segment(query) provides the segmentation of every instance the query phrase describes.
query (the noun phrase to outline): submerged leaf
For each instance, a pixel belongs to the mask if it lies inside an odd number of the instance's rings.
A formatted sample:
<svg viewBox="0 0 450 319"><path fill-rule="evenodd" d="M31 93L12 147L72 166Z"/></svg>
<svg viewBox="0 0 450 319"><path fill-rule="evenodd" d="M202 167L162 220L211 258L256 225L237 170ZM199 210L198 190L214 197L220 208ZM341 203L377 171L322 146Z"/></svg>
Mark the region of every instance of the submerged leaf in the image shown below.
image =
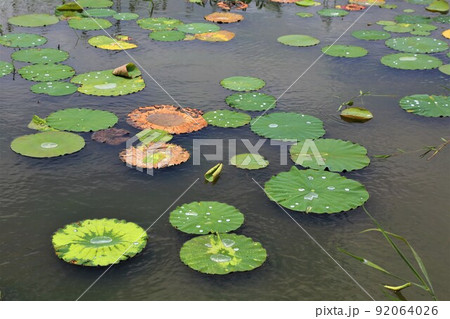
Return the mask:
<svg viewBox="0 0 450 319"><path fill-rule="evenodd" d="M169 141L172 140L173 136L167 132L163 130L153 129L145 129L135 135L140 141L141 141L142 145L148 145L151 143L163 142L164 143Z"/></svg>
<svg viewBox="0 0 450 319"><path fill-rule="evenodd" d="M179 20L171 18L162 17L158 17L156 18L146 18L138 20L137 19L137 24L142 28L148 30L156 31L169 30L173 30L177 28L179 26L183 24L183 22Z"/></svg>
<svg viewBox="0 0 450 319"><path fill-rule="evenodd" d="M109 145L119 145L125 142L129 139L129 131L122 129L113 128L109 128L109 129L100 130L95 132L91 136L93 140L101 143L105 143Z"/></svg>

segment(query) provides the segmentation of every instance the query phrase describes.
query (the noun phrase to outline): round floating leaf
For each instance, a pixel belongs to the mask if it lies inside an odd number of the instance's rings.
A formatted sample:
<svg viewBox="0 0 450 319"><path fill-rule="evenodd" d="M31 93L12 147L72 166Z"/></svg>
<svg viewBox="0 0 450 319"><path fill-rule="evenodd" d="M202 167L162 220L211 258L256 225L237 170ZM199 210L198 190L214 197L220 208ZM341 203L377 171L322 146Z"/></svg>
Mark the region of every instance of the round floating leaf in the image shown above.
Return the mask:
<svg viewBox="0 0 450 319"><path fill-rule="evenodd" d="M331 17L340 17L345 16L349 14L349 12L341 9L322 9L317 12L320 16Z"/></svg>
<svg viewBox="0 0 450 319"><path fill-rule="evenodd" d="M74 76L75 72L73 68L69 66L61 64L51 64L47 65L41 64L36 64L32 65L26 66L18 70L18 72L23 78L27 80L40 82L49 81L55 81L64 79Z"/></svg>
<svg viewBox="0 0 450 319"><path fill-rule="evenodd" d="M432 38L424 37L403 37L401 38L396 38L390 39L385 42L386 46L395 50L400 51L411 53L434 53L444 51L449 48L448 44L444 41Z"/></svg>
<svg viewBox="0 0 450 319"><path fill-rule="evenodd" d="M322 52L327 55L336 57L355 58L362 57L368 54L367 50L363 48L358 46L342 45L338 45L334 45L326 46L322 48Z"/></svg>
<svg viewBox="0 0 450 319"><path fill-rule="evenodd" d="M175 29L179 26L183 24L183 22L179 20L171 18L161 17L157 18L146 18L138 20L137 19L137 24L142 28L148 30L156 31L171 30Z"/></svg>
<svg viewBox="0 0 450 319"><path fill-rule="evenodd" d="M311 169L303 170L299 170L294 166L287 172L283 172L272 177L269 181L265 183L265 191L270 200L277 202L280 205L291 210L310 213L336 213L350 210L362 205L368 200L369 195L364 186L360 183L354 180L348 179L336 173L321 171Z"/></svg>
<svg viewBox="0 0 450 319"><path fill-rule="evenodd" d="M352 31L352 36L358 39L370 41L377 40L385 40L390 38L392 36L387 32L376 30L358 30L353 32Z"/></svg>
<svg viewBox="0 0 450 319"><path fill-rule="evenodd" d="M443 16L438 16L433 18L433 21L436 22L444 24L450 24L450 15L441 15Z"/></svg>
<svg viewBox="0 0 450 319"><path fill-rule="evenodd" d="M350 171L364 168L369 165L370 160L367 156L367 150L361 145L346 141L335 139L318 139L313 142L315 143L305 142L300 142L290 148L290 154L291 158L296 164L304 167L322 170L327 170L337 172Z"/></svg>
<svg viewBox="0 0 450 319"><path fill-rule="evenodd" d="M237 229L244 223L244 215L239 210L232 206L224 203L209 201L201 201L184 204L174 209L170 214L170 222L172 226L181 231L190 234L226 233Z"/></svg>
<svg viewBox="0 0 450 319"><path fill-rule="evenodd" d="M315 139L324 135L325 131L323 128L323 122L317 118L312 116L297 113L287 112L280 112L266 115L254 119L251 124L251 129L254 133L267 138L281 140L295 140L299 141L307 139Z"/></svg>
<svg viewBox="0 0 450 319"><path fill-rule="evenodd" d="M384 20L379 20L381 21L377 21L376 24L386 26L394 25L398 24L394 21Z"/></svg>
<svg viewBox="0 0 450 319"><path fill-rule="evenodd" d="M13 140L11 144L11 149L15 152L24 156L39 158L43 158L56 157L77 152L85 146L85 142L83 138L78 135L68 132L48 131L46 132L22 136L21 136Z"/></svg>
<svg viewBox="0 0 450 319"><path fill-rule="evenodd" d="M47 118L46 121L49 126L56 129L61 130L77 132L85 132L102 130L113 126L117 123L118 119L116 115L110 112L85 108L68 108L66 109L60 110L50 114Z"/></svg>
<svg viewBox="0 0 450 319"><path fill-rule="evenodd" d="M185 33L180 31L174 30L165 30L161 31L154 31L148 35L150 38L157 41L170 42L180 41L184 39L185 37Z"/></svg>
<svg viewBox="0 0 450 319"><path fill-rule="evenodd" d="M178 30L189 34L196 34L212 32L219 31L220 27L214 24L208 23L193 23L189 24L185 24L176 26Z"/></svg>
<svg viewBox="0 0 450 319"><path fill-rule="evenodd" d="M77 75L71 79L71 83L81 84L82 86L78 88L79 92L89 95L102 96L116 96L129 94L141 91L145 88L145 83L142 77L127 78L113 75L111 70L107 70L103 71L96 71Z"/></svg>
<svg viewBox="0 0 450 319"><path fill-rule="evenodd" d="M423 16L419 15L411 15L401 14L403 15L398 15L395 17L395 21L398 23L412 24L431 23L432 21L430 17Z"/></svg>
<svg viewBox="0 0 450 319"><path fill-rule="evenodd" d="M74 29L81 30L99 30L106 29L112 26L111 22L105 19L97 18L96 19L92 18L73 18L68 21L69 26Z"/></svg>
<svg viewBox="0 0 450 319"><path fill-rule="evenodd" d="M437 29L437 27L433 25L429 24L412 24L413 30L420 31L433 31Z"/></svg>
<svg viewBox="0 0 450 319"><path fill-rule="evenodd" d="M137 45L129 42L130 38L131 37L125 36L116 36L114 40L108 36L107 36L99 35L101 36L96 36L89 39L88 43L94 47L106 50L123 50L132 49L137 47Z"/></svg>
<svg viewBox="0 0 450 319"><path fill-rule="evenodd" d="M116 14L117 12L114 10L107 8L92 8L94 9L90 9L84 10L83 15L90 18L91 17L101 18L106 17L110 17Z"/></svg>
<svg viewBox="0 0 450 319"><path fill-rule="evenodd" d="M343 110L340 115L344 120L351 122L365 122L373 118L373 114L368 110L364 108L358 107L350 107Z"/></svg>
<svg viewBox="0 0 450 319"><path fill-rule="evenodd" d="M420 36L429 36L431 33L427 31L416 31L414 30L410 32L410 34Z"/></svg>
<svg viewBox="0 0 450 319"><path fill-rule="evenodd" d="M147 234L145 230L136 224L122 220L103 218L105 219L89 219L68 225L56 231L53 236L52 241L56 254L61 259L72 264L84 266L108 266L133 257L142 251L145 247L147 243Z"/></svg>
<svg viewBox="0 0 450 319"><path fill-rule="evenodd" d="M380 8L389 9L396 9L398 6L394 4L384 4L379 6ZM414 13L414 10L413 11Z"/></svg>
<svg viewBox="0 0 450 319"><path fill-rule="evenodd" d="M248 93L236 93L227 97L226 102L229 106L234 108L246 111L265 111L274 108L276 105L276 97L262 93L254 92L250 92Z"/></svg>
<svg viewBox="0 0 450 319"><path fill-rule="evenodd" d="M132 146L124 150L119 154L119 158L129 166L133 166L141 168L154 169L152 168L158 169L181 164L187 161L190 156L189 152L180 146L174 144L156 143L151 143L147 145L144 144L136 146Z"/></svg>
<svg viewBox="0 0 450 319"><path fill-rule="evenodd" d="M314 15L313 13L303 12L299 12L297 13L296 14L296 15L302 18L306 18L313 17Z"/></svg>
<svg viewBox="0 0 450 319"><path fill-rule="evenodd" d="M294 35L288 35L282 36L277 39L277 41L285 45L291 46L302 47L307 47L317 45L321 41L313 37L306 35L300 35L296 34Z"/></svg>
<svg viewBox="0 0 450 319"><path fill-rule="evenodd" d="M450 96L441 96L421 94L416 94L418 95L414 95L403 97L399 102L401 107L408 112L427 117L446 117L450 116Z"/></svg>
<svg viewBox="0 0 450 319"><path fill-rule="evenodd" d="M59 20L56 16L52 15L44 14L28 14L26 15L16 16L8 19L8 23L19 26L26 27L38 27L56 24L60 21Z"/></svg>
<svg viewBox="0 0 450 319"><path fill-rule="evenodd" d="M439 67L439 71L440 71L445 74L448 75L450 75L450 64L445 64L447 65L442 65ZM1 75L1 70L0 72L0 77Z"/></svg>
<svg viewBox="0 0 450 319"><path fill-rule="evenodd" d="M266 167L270 164L269 163L264 157L258 154L247 153L243 154L239 154L234 156L230 159L230 164L242 169L246 169L251 170L261 169Z"/></svg>
<svg viewBox="0 0 450 319"><path fill-rule="evenodd" d="M77 0L77 2L81 7L86 8L100 8L111 7L113 4L113 2L109 0Z"/></svg>
<svg viewBox="0 0 450 319"><path fill-rule="evenodd" d="M430 5L425 8L428 11L432 12L436 12L443 13L443 14L448 13L449 9L449 3L445 0L434 0Z"/></svg>
<svg viewBox="0 0 450 319"><path fill-rule="evenodd" d="M68 52L51 48L43 48L41 49L32 49L20 50L15 52L11 55L12 59L17 61L38 64L43 64L56 63L64 61L70 56Z"/></svg>
<svg viewBox="0 0 450 319"><path fill-rule="evenodd" d="M413 9L404 9L403 12L408 13L413 13L416 11Z"/></svg>
<svg viewBox="0 0 450 319"><path fill-rule="evenodd" d="M303 1L299 1L295 2L296 5L306 7L317 6L321 5L321 3L316 1L310 0L301 0Z"/></svg>
<svg viewBox="0 0 450 319"><path fill-rule="evenodd" d="M95 132L91 135L93 140L101 143L105 143L109 145L119 145L123 143L129 139L129 131L122 129L113 128L109 128L109 129L100 130Z"/></svg>
<svg viewBox="0 0 450 319"><path fill-rule="evenodd" d="M386 25L383 29L386 31L397 33L407 33L413 31L413 26L410 24L395 24L393 25Z"/></svg>
<svg viewBox="0 0 450 319"><path fill-rule="evenodd" d="M442 65L442 61L440 59L424 54L401 53L397 54L393 54L387 55L381 58L381 63L387 66L398 69L417 70L432 69L437 68Z"/></svg>
<svg viewBox="0 0 450 319"><path fill-rule="evenodd" d="M356 4L369 6L373 5L377 5L380 6L385 4L385 0L349 0L350 3L352 3Z"/></svg>
<svg viewBox="0 0 450 319"><path fill-rule="evenodd" d="M246 125L250 122L251 118L248 114L244 113L231 111L227 110L217 110L215 111L211 111L204 114L203 117L208 123L210 125L227 128L234 128Z"/></svg>
<svg viewBox="0 0 450 319"><path fill-rule="evenodd" d="M425 5L432 3L435 0L404 0L407 2L412 4Z"/></svg>
<svg viewBox="0 0 450 319"><path fill-rule="evenodd" d="M10 33L0 37L0 44L4 46L11 47L20 48L33 47L43 45L47 42L46 38L36 34L20 33Z"/></svg>
<svg viewBox="0 0 450 319"><path fill-rule="evenodd" d="M224 88L235 91L249 91L258 90L264 87L266 83L262 80L258 78L253 77L233 76L235 77L231 77L223 79L220 83Z"/></svg>
<svg viewBox="0 0 450 319"><path fill-rule="evenodd" d="M13 72L14 68L13 64L4 61L0 61L0 78L9 74Z"/></svg>
<svg viewBox="0 0 450 319"><path fill-rule="evenodd" d="M202 40L200 41L215 42L225 42L229 41L234 38L235 34L232 32L224 30L219 30L221 31L209 32L205 33L195 34L195 39Z"/></svg>
<svg viewBox="0 0 450 319"><path fill-rule="evenodd" d="M113 18L117 20L126 21L131 20L135 20L139 18L139 15L134 13L117 13L113 15Z"/></svg>
<svg viewBox="0 0 450 319"><path fill-rule="evenodd" d="M196 237L186 242L182 247L180 251L180 257L183 263L193 269L202 273L224 275L232 272L249 271L259 267L263 264L267 257L266 251L259 242L254 242L252 239L242 235L230 234L220 234L215 235L209 235Z"/></svg>
<svg viewBox="0 0 450 319"><path fill-rule="evenodd" d="M238 22L243 20L245 18L241 15L236 13L224 12L215 12L204 16L205 20L216 23L233 23Z"/></svg>
<svg viewBox="0 0 450 319"><path fill-rule="evenodd" d="M77 91L78 87L71 83L65 82L42 82L36 84L31 87L31 91L38 94L46 94L52 96L60 96L69 95L74 93Z"/></svg>

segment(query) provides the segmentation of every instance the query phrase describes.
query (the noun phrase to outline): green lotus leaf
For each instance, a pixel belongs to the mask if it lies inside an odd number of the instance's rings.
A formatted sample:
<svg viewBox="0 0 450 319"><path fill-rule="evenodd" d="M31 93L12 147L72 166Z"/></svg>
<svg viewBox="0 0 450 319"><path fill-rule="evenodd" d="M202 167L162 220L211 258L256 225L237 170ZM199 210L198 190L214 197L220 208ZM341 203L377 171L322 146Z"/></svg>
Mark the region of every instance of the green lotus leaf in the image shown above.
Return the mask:
<svg viewBox="0 0 450 319"><path fill-rule="evenodd" d="M415 24L411 25L414 31L433 31L437 29L437 27L433 25L424 23L418 23L420 24Z"/></svg>
<svg viewBox="0 0 450 319"><path fill-rule="evenodd" d="M43 132L29 135L21 136L13 140L11 144L11 149L15 152L24 156L38 158L44 158L55 157L74 153L79 151L85 146L85 142L83 138L76 134L66 132L52 131Z"/></svg>
<svg viewBox="0 0 450 319"><path fill-rule="evenodd" d="M117 13L116 11L108 8L92 8L94 9L90 9L84 10L85 11L81 14L85 17L91 17L100 18L107 17L111 17Z"/></svg>
<svg viewBox="0 0 450 319"><path fill-rule="evenodd" d="M30 63L37 64L45 64L56 63L61 62L67 60L69 56L68 52L51 48L44 48L40 49L31 49L21 50L14 52L11 56L12 59L17 61Z"/></svg>
<svg viewBox="0 0 450 319"><path fill-rule="evenodd" d="M398 6L394 4L382 4L378 6L381 8L388 9L396 9Z"/></svg>
<svg viewBox="0 0 450 319"><path fill-rule="evenodd" d="M322 5L320 4L322 3L311 0L303 0L295 2L296 5L306 7L317 6Z"/></svg>
<svg viewBox="0 0 450 319"><path fill-rule="evenodd" d="M182 247L180 251L180 257L183 263L193 269L202 273L222 275L234 272L249 271L259 267L263 264L267 257L267 252L259 242L255 242L250 238L242 235L230 234L219 234L215 235L209 235L196 237L186 242Z"/></svg>
<svg viewBox="0 0 450 319"><path fill-rule="evenodd" d="M122 13L117 13L113 15L113 18L117 20L126 21L131 20L135 20L139 18L139 15L134 13L129 13L126 12Z"/></svg>
<svg viewBox="0 0 450 319"><path fill-rule="evenodd" d="M77 2L81 7L86 8L102 8L111 7L113 4L113 2L109 0L77 0Z"/></svg>
<svg viewBox="0 0 450 319"><path fill-rule="evenodd" d="M221 173L223 168L223 164L221 163L218 164L208 170L204 175L205 180L212 183L216 182L220 176Z"/></svg>
<svg viewBox="0 0 450 319"><path fill-rule="evenodd" d="M7 47L21 48L32 47L43 45L48 41L45 37L36 34L22 33L10 33L0 37L0 44Z"/></svg>
<svg viewBox="0 0 450 319"><path fill-rule="evenodd" d="M338 45L334 44L336 45L331 45L323 47L322 50L323 53L330 56L336 57L355 58L362 57L368 54L367 50L363 48L358 46L344 45Z"/></svg>
<svg viewBox="0 0 450 319"><path fill-rule="evenodd" d="M265 111L274 108L276 105L276 97L262 93L254 92L250 92L248 93L236 93L229 96L225 100L227 104L231 107L242 110L247 111Z"/></svg>
<svg viewBox="0 0 450 319"><path fill-rule="evenodd" d="M181 231L190 234L226 233L237 229L244 223L244 215L239 210L232 206L224 203L209 201L201 201L184 204L174 209L170 214L170 222L172 226Z"/></svg>
<svg viewBox="0 0 450 319"><path fill-rule="evenodd" d="M216 111L211 111L204 114L203 117L208 123L210 125L227 128L234 128L243 126L249 123L251 119L249 115L245 113L232 111L228 110L214 110Z"/></svg>
<svg viewBox="0 0 450 319"><path fill-rule="evenodd" d="M192 23L190 24L185 24L179 25L177 26L177 30L181 31L188 34L198 34L212 32L219 31L221 28L217 25L210 23Z"/></svg>
<svg viewBox="0 0 450 319"><path fill-rule="evenodd" d="M442 65L439 67L439 71L440 71L445 74L448 75L450 75L450 64L445 64L447 65ZM0 74L1 76L1 72L0 70Z"/></svg>
<svg viewBox="0 0 450 319"><path fill-rule="evenodd" d="M137 47L137 45L129 42L130 37L126 36L117 36L114 38L108 37L110 36L98 35L100 36L95 36L89 39L88 43L94 47L106 50L116 50L118 51L123 50L132 49Z"/></svg>
<svg viewBox="0 0 450 319"><path fill-rule="evenodd" d="M34 93L41 94L45 94L51 96L63 96L72 94L76 92L78 88L78 87L71 83L65 82L43 82L35 84L31 87L31 91Z"/></svg>
<svg viewBox="0 0 450 319"><path fill-rule="evenodd" d="M400 23L401 24L389 25L385 26L383 29L386 31L397 33L406 33L410 32L414 30L413 25Z"/></svg>
<svg viewBox="0 0 450 319"><path fill-rule="evenodd" d="M118 120L117 116L113 113L106 111L89 109L87 108L68 108L66 109L60 110L50 114L46 120L47 124L51 127L60 130L76 132L86 132L102 130L114 126Z"/></svg>
<svg viewBox="0 0 450 319"><path fill-rule="evenodd" d="M230 160L230 164L242 169L246 169L251 170L261 169L266 167L270 164L269 163L264 157L258 154L246 153L242 154L240 154L233 156Z"/></svg>
<svg viewBox="0 0 450 319"><path fill-rule="evenodd" d="M368 110L364 108L358 107L350 107L343 110L340 115L343 119L348 121L351 122L365 122L372 119L373 118L373 114Z"/></svg>
<svg viewBox="0 0 450 319"><path fill-rule="evenodd" d="M404 9L403 12L408 13L413 13L416 11L413 9Z"/></svg>
<svg viewBox="0 0 450 319"><path fill-rule="evenodd" d="M47 123L45 119L43 119L36 115L35 114L27 127L34 130L43 131L41 132L50 131L59 131L55 129L50 127Z"/></svg>
<svg viewBox="0 0 450 319"><path fill-rule="evenodd" d="M400 53L398 54L393 54L387 55L381 58L381 63L385 65L393 68L409 70L417 70L432 69L437 68L442 65L442 61L440 59L424 54Z"/></svg>
<svg viewBox="0 0 450 319"><path fill-rule="evenodd" d="M84 16L81 14L82 10L78 11L70 10L61 11L59 10L55 10L55 15L61 19L62 20L66 20L72 18L81 18Z"/></svg>
<svg viewBox="0 0 450 319"><path fill-rule="evenodd" d="M438 16L433 18L433 21L439 23L446 24L450 24L450 15L441 15L443 16Z"/></svg>
<svg viewBox="0 0 450 319"><path fill-rule="evenodd" d="M287 172L283 172L273 176L270 180L265 183L265 191L270 200L277 202L280 205L291 210L309 213L337 213L350 210L362 205L368 200L369 196L368 192L362 184L354 180L346 178L336 173L311 169L303 170L299 170L294 166Z"/></svg>
<svg viewBox="0 0 450 319"><path fill-rule="evenodd" d="M106 70L102 71L96 71L80 74L72 78L71 82L77 84L83 85L77 89L80 92L88 95L103 96L116 96L129 94L141 91L145 88L145 83L142 77L128 78L113 75L111 70Z"/></svg>
<svg viewBox="0 0 450 319"><path fill-rule="evenodd" d="M83 8L78 4L74 2L68 2L70 3L66 3L55 8L57 9L54 10L61 11L73 11L82 12L83 10Z"/></svg>
<svg viewBox="0 0 450 319"><path fill-rule="evenodd" d="M85 266L108 266L133 257L142 251L145 247L147 243L147 234L145 230L136 224L122 220L103 218L105 219L89 219L68 225L56 231L52 237L52 241L57 257L71 264Z"/></svg>
<svg viewBox="0 0 450 319"><path fill-rule="evenodd" d="M173 30L177 28L179 26L183 24L183 22L179 20L171 18L161 17L157 17L159 18L146 18L138 20L137 19L137 24L143 29L155 31L169 30Z"/></svg>
<svg viewBox="0 0 450 319"><path fill-rule="evenodd" d="M302 18L309 18L314 16L314 14L313 13L303 12L299 12L297 13L296 14L296 15Z"/></svg>
<svg viewBox="0 0 450 319"><path fill-rule="evenodd" d="M266 83L262 80L258 78L252 77L234 76L232 77L226 78L224 79L220 82L221 86L227 89L235 91L251 91L258 90L264 87Z"/></svg>
<svg viewBox="0 0 450 319"><path fill-rule="evenodd" d="M443 13L443 14L448 13L449 9L449 5L447 1L445 0L434 0L430 5L425 8L428 11L432 12L436 12Z"/></svg>
<svg viewBox="0 0 450 319"><path fill-rule="evenodd" d="M376 30L358 30L353 32L352 31L352 36L358 39L370 41L379 40L385 40L390 38L392 36L387 32Z"/></svg>
<svg viewBox="0 0 450 319"><path fill-rule="evenodd" d="M277 39L277 41L285 45L290 46L303 47L307 47L316 45L320 43L320 40L317 39L313 37L306 35L294 34L292 35L288 35L282 36Z"/></svg>
<svg viewBox="0 0 450 319"><path fill-rule="evenodd" d="M74 76L75 72L73 68L67 65L59 64L50 64L46 65L42 64L36 64L32 65L26 66L18 70L18 72L23 78L27 80L40 82L49 81L56 81L65 79Z"/></svg>
<svg viewBox="0 0 450 319"><path fill-rule="evenodd" d="M350 171L364 168L369 165L370 161L368 157L366 148L358 144L346 141L335 139L316 139L313 144L302 142L297 143L290 148L290 154L291 158L296 164L304 167L322 170L327 170L337 172ZM322 160L319 162L318 158L319 154Z"/></svg>
<svg viewBox="0 0 450 319"><path fill-rule="evenodd" d="M411 53L434 53L438 52L445 51L449 48L448 44L445 41L427 37L403 37L401 38L394 38L390 39L385 42L386 46L395 50L400 51Z"/></svg>
<svg viewBox="0 0 450 319"><path fill-rule="evenodd" d="M271 139L282 140L289 140L300 141L308 139L315 139L324 135L325 131L323 128L323 122L317 118L312 116L290 112L280 112L276 113L273 113L259 117L253 120L251 124L251 130L258 135Z"/></svg>
<svg viewBox="0 0 450 319"><path fill-rule="evenodd" d="M161 31L154 31L148 35L150 38L157 41L170 42L174 42L183 40L186 36L184 32L175 30L165 30Z"/></svg>
<svg viewBox="0 0 450 319"><path fill-rule="evenodd" d="M428 36L432 33L431 32L425 31L420 31L414 30L410 32L411 35L424 36Z"/></svg>
<svg viewBox="0 0 450 319"><path fill-rule="evenodd" d="M397 23L395 21L385 20L379 20L381 21L377 21L376 24L386 26L392 25L396 25Z"/></svg>
<svg viewBox="0 0 450 319"><path fill-rule="evenodd" d="M412 4L423 5L427 5L433 2L435 0L404 0L407 2Z"/></svg>
<svg viewBox="0 0 450 319"><path fill-rule="evenodd" d="M408 112L427 117L450 117L450 96L441 96L422 94L418 94L416 95L406 96L401 99L399 103L402 108Z"/></svg>
<svg viewBox="0 0 450 319"><path fill-rule="evenodd" d="M28 15L23 15L12 17L8 19L8 23L19 26L26 27L38 27L51 25L55 24L59 22L59 20L56 16L47 14L26 14Z"/></svg>
<svg viewBox="0 0 450 319"><path fill-rule="evenodd" d="M171 140L172 140L173 136L167 132L162 130L154 129L145 129L135 135L142 143L144 145L149 145L150 143L154 143L158 142L165 143Z"/></svg>
<svg viewBox="0 0 450 319"><path fill-rule="evenodd" d="M336 9L326 8L327 9L322 9L317 12L320 16L329 17L342 17L348 15L349 13L348 11L340 9Z"/></svg>
<svg viewBox="0 0 450 319"><path fill-rule="evenodd" d="M432 21L430 17L423 16L419 15L411 15L401 14L403 15L398 15L395 17L395 21L398 23L412 24L431 23Z"/></svg>
<svg viewBox="0 0 450 319"><path fill-rule="evenodd" d="M69 26L74 29L87 31L88 30L100 30L109 28L112 26L111 22L105 19L97 18L83 18L77 19L79 18L73 18L68 21Z"/></svg>
<svg viewBox="0 0 450 319"><path fill-rule="evenodd" d="M0 61L0 78L9 74L13 72L14 71L14 67L11 63L3 61Z"/></svg>

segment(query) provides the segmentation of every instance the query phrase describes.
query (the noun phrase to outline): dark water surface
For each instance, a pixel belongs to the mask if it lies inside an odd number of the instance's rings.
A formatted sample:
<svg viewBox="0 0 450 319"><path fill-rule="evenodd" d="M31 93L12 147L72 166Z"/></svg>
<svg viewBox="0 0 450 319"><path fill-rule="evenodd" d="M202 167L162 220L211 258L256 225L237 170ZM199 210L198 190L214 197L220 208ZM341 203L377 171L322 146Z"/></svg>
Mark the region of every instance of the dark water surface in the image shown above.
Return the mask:
<svg viewBox="0 0 450 319"><path fill-rule="evenodd" d="M34 114L44 117L51 112L68 107L87 107L112 111L120 117L117 127L137 132L125 123L126 114L138 106L175 103L149 78L144 76L147 86L142 92L123 97L93 97L77 93L67 97L50 97L33 94L28 88L33 84L16 75L1 78L0 119L1 184L0 247L0 289L8 300L75 300L102 273L104 269L83 268L64 263L55 257L51 243L52 232L66 224L88 218L119 218L134 222L146 228L156 220L191 183L201 178L176 204L207 199L221 201L236 206L246 215L245 225L236 231L262 243L269 255L266 263L255 271L224 276L208 276L195 272L181 263L178 256L181 245L191 237L172 228L166 214L149 230L149 244L141 255L113 267L82 299L91 300L365 300L370 299L285 213L268 199L251 178L263 184L273 175L291 168L279 165L279 149L266 143L260 152L272 163L267 169L256 171L244 171L227 165L217 185L203 183L202 174L214 164L203 159L201 166L192 166L192 160L180 166L159 171L151 176L126 167L116 156L124 146L108 146L91 141L90 134L82 134L88 144L81 152L61 158L40 160L23 157L11 151L9 145L16 136L33 133L26 126ZM320 55L322 46L332 43L361 13L351 13L344 18L326 19L316 16L303 20L294 14L299 11L314 12L318 9L269 3L259 10L253 2L245 13L245 21L221 27L236 33L236 38L226 43L208 43L197 41L165 43L151 41L146 30L140 29L134 21L117 22L108 32L131 35L140 47L128 52L182 105L207 111L227 107L223 99L231 93L219 86L219 81L227 76L244 75L260 77L268 83L262 92L278 96ZM442 85L449 86L448 77L438 71L401 71L383 66L378 59L392 51L384 46L383 41L368 42L355 39L347 32L339 43L365 46L370 52L366 57L348 60L324 56L280 99L276 110L300 112L318 117L324 121L327 137L354 141L365 146L371 155L393 153L398 148L410 151L441 143L440 137L449 137L449 119L420 117L403 111L397 104L402 96L419 93L447 94ZM439 299L450 299L449 276L449 147L430 161L419 157L420 151L383 160L374 158L368 168L343 175L363 182L371 196L366 207L387 229L407 237L424 259ZM358 234L361 230L371 227L371 222L360 208L346 213L324 216L293 212L292 216L377 300L385 299L380 283L398 284L337 251L337 247L344 247L412 280L408 271L379 234ZM74 67L78 73L107 69L129 62L125 52L113 53L91 47L86 40L103 31L75 32L64 22L44 28L7 27L6 19L14 15L36 12L51 12L60 0L15 1L1 0L0 23L5 31L40 33L50 39L44 47L57 47L70 52L71 56L65 63ZM154 16L169 16L188 22L203 22L203 16L217 10L208 4L204 8L179 0L155 1ZM358 94L359 90L396 97L365 97L365 106L373 112L374 119L364 124L342 122L336 111L340 103ZM235 129L208 128L193 134L177 136L172 141L192 151L193 138L249 138L254 144L258 139L247 126ZM362 29L379 20L390 20L406 8L414 8L418 14L425 14L424 7L394 0L400 7L394 11L372 7L349 31ZM279 36L292 33L309 34L322 40L320 45L308 48L293 48L281 45L276 40ZM148 1L115 1L114 10L148 16ZM428 295L418 289L410 288L405 291L405 297L414 300L428 300ZM0 47L0 60L9 61L13 49ZM445 25L440 25L433 35L438 38ZM447 63L449 59L442 53L435 55Z"/></svg>

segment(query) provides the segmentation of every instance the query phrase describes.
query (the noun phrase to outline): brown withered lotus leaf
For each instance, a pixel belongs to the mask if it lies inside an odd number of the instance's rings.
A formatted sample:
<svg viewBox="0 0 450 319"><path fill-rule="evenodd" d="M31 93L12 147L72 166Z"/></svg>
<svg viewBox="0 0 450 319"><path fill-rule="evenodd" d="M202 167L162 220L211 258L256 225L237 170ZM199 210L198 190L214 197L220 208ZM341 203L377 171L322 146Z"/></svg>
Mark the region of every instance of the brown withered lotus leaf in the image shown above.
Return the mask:
<svg viewBox="0 0 450 319"><path fill-rule="evenodd" d="M238 10L244 10L248 8L248 4L245 3L241 1L220 1L216 3L218 7L224 10L231 10L232 8Z"/></svg>
<svg viewBox="0 0 450 319"><path fill-rule="evenodd" d="M91 135L93 140L101 143L105 143L109 145L118 145L123 143L129 139L129 136L128 136L130 132L124 129L110 128L108 129L102 130L95 132Z"/></svg>
<svg viewBox="0 0 450 319"><path fill-rule="evenodd" d="M167 143L150 143L152 144L144 145L132 146L119 153L119 158L124 162L132 166L150 169L158 169L178 165L187 161L190 157L189 152L180 146L178 145Z"/></svg>
<svg viewBox="0 0 450 319"><path fill-rule="evenodd" d="M219 30L221 31L209 32L205 33L195 34L195 39L203 41L212 42L225 42L229 41L234 38L235 34L235 33L229 31L223 30Z"/></svg>
<svg viewBox="0 0 450 319"><path fill-rule="evenodd" d="M183 108L170 105L155 105L151 106L139 107L128 114L127 122L132 126L141 129L156 129L163 130L171 134L178 134L187 133L200 130L207 126L207 122L202 116L203 112L199 110L191 108Z"/></svg>
<svg viewBox="0 0 450 319"><path fill-rule="evenodd" d="M113 75L131 79L137 77L141 75L141 73L134 63L129 63L118 67L113 70Z"/></svg>
<svg viewBox="0 0 450 319"><path fill-rule="evenodd" d="M205 20L216 23L233 23L238 22L243 20L244 18L241 14L226 12L215 12L204 16Z"/></svg>

